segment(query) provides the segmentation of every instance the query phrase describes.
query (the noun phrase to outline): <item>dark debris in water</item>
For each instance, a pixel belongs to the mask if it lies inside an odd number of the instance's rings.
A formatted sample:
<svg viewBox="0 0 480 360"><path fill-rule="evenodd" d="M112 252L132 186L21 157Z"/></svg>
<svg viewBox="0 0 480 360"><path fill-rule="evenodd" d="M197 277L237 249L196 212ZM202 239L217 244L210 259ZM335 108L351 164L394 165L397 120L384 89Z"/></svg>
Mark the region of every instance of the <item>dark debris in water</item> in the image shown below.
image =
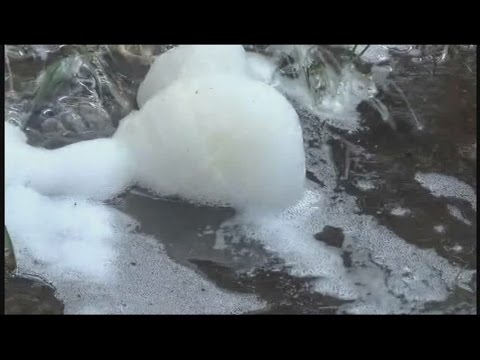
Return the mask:
<svg viewBox="0 0 480 360"><path fill-rule="evenodd" d="M315 239L321 241L330 246L341 248L343 245L344 237L343 230L340 228L335 227L326 225L322 231L314 235Z"/></svg>
<svg viewBox="0 0 480 360"><path fill-rule="evenodd" d="M272 264L256 269L251 273L246 273L236 272L227 266L209 260L197 259L193 258L188 260L195 265L197 269L209 278L214 280L217 285L228 290L237 292L257 294L268 303L268 307L262 310L253 312L248 314L326 314L335 313L336 309L347 302L330 297L310 292L309 281L314 279L302 278L302 279L289 275L285 270L278 267L278 265Z"/></svg>

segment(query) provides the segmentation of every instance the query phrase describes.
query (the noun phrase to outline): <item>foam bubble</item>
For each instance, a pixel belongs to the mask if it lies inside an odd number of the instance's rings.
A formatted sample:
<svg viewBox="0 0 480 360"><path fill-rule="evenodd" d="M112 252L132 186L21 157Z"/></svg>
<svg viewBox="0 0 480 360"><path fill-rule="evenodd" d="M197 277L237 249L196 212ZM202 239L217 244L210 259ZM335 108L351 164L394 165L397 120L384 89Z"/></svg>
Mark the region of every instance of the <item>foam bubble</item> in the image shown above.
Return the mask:
<svg viewBox="0 0 480 360"><path fill-rule="evenodd" d="M137 102L140 108L159 91L172 83L176 80L182 78L192 78L200 75L202 76L217 75L221 73L243 75L246 73L247 67L245 52L241 45L181 45L170 50L158 56L150 68L145 79L140 86L137 95Z"/></svg>
<svg viewBox="0 0 480 360"><path fill-rule="evenodd" d="M5 123L5 182L6 186L13 184L24 184L43 194L50 195L62 195L79 196L101 200L110 198L118 194L131 184L133 177L131 160L128 149L111 139L96 139L73 144L54 150L49 150L33 147L25 143L26 138L20 129L9 123Z"/></svg>
<svg viewBox="0 0 480 360"><path fill-rule="evenodd" d="M409 209L398 206L394 208L390 211L391 216L392 215L397 216L403 216L408 215L412 212Z"/></svg>
<svg viewBox="0 0 480 360"><path fill-rule="evenodd" d="M247 57L248 72L250 76L257 80L270 84L273 82L275 72L277 67L271 60L266 57L258 53L248 52Z"/></svg>
<svg viewBox="0 0 480 360"><path fill-rule="evenodd" d="M131 150L136 162L135 174L140 185L163 195L174 195L194 201L240 207L286 207L296 202L302 194L305 175L304 155L302 133L297 114L288 101L279 93L268 85L242 76L222 75L206 77L184 78L173 83L150 99L138 114L123 120L114 138Z"/></svg>

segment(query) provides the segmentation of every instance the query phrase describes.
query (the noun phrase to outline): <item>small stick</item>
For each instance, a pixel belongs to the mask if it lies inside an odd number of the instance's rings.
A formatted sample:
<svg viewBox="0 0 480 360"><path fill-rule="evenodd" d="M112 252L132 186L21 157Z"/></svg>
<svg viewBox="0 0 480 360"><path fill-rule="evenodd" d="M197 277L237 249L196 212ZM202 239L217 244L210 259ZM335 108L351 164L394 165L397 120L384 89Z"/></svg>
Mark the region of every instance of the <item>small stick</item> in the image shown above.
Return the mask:
<svg viewBox="0 0 480 360"><path fill-rule="evenodd" d="M8 73L9 77L9 91L14 91L13 80L13 76L10 65L9 57L7 51L5 51L5 60Z"/></svg>
<svg viewBox="0 0 480 360"><path fill-rule="evenodd" d="M367 51L370 46L371 45L367 45L360 53L357 57L359 58Z"/></svg>
<svg viewBox="0 0 480 360"><path fill-rule="evenodd" d="M405 94L401 88L393 81L391 83L392 85L397 91L400 94L412 115L416 123L418 131L419 130L423 130L423 126L418 119Z"/></svg>
<svg viewBox="0 0 480 360"><path fill-rule="evenodd" d="M351 162L350 155L350 148L346 143L345 145L345 163L344 176L344 180L348 180L349 176Z"/></svg>

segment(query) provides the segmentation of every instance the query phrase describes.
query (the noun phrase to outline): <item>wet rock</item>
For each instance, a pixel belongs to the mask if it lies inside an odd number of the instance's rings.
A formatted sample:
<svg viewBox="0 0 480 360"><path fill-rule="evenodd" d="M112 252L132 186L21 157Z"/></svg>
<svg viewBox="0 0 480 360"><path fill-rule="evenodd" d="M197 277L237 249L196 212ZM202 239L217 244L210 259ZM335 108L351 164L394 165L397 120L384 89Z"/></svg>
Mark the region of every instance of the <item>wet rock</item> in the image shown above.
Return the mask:
<svg viewBox="0 0 480 360"><path fill-rule="evenodd" d="M41 279L35 277L15 275L17 276L7 276L5 279L5 314L43 315L58 315L64 313L64 304L54 296L55 289Z"/></svg>
<svg viewBox="0 0 480 360"><path fill-rule="evenodd" d="M14 271L16 267L16 261L12 242L11 241L10 237L6 228L5 226L4 240L5 242L4 253L5 265L5 269L8 271Z"/></svg>
<svg viewBox="0 0 480 360"><path fill-rule="evenodd" d="M315 239L316 239L325 243L328 245L335 247L341 248L343 244L344 239L344 235L342 229L340 228L335 227L327 225L323 228L322 232L318 233L314 235Z"/></svg>

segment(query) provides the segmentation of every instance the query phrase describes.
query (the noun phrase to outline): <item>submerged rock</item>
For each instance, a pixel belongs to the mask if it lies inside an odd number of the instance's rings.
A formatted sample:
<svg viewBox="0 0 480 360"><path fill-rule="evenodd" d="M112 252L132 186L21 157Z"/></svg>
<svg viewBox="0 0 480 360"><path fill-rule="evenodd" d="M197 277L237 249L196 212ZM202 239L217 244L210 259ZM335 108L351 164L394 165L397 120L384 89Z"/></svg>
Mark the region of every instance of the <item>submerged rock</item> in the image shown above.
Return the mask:
<svg viewBox="0 0 480 360"><path fill-rule="evenodd" d="M341 228L334 227L332 226L326 225L321 232L314 235L315 239L319 240L331 246L341 248L343 244L344 240L344 236L343 232Z"/></svg>

